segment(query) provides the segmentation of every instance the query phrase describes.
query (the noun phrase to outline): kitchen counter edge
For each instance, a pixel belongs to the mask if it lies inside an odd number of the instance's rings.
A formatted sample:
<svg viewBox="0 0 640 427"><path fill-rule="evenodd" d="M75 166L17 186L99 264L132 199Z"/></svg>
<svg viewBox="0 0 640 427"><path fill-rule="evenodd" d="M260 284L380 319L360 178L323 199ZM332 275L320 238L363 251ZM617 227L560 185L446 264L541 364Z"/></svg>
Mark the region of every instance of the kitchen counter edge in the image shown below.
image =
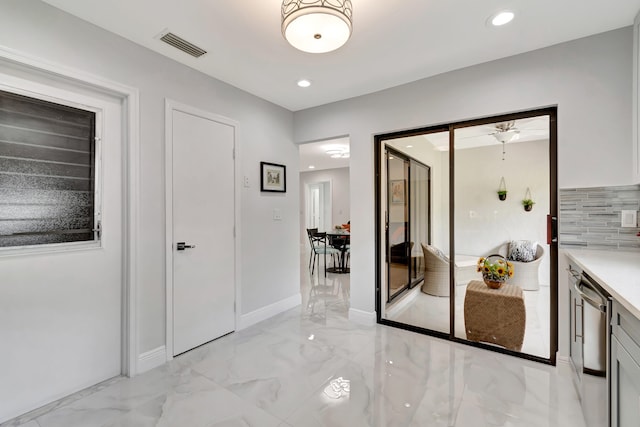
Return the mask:
<svg viewBox="0 0 640 427"><path fill-rule="evenodd" d="M592 278L596 280L613 298L638 318L640 318L640 252L595 250L587 249L571 249L561 248L560 251Z"/></svg>

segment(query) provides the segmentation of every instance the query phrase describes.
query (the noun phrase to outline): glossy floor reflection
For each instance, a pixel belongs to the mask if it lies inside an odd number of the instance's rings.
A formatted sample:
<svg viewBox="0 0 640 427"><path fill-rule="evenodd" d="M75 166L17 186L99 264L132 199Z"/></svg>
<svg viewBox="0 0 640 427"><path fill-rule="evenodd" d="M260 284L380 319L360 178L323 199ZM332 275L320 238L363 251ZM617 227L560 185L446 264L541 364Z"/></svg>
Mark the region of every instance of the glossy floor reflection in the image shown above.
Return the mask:
<svg viewBox="0 0 640 427"><path fill-rule="evenodd" d="M117 378L47 406L3 425L32 427L153 426L301 426L447 426L472 427L483 426L580 427L584 425L567 366L559 369L384 326L358 326L346 320L349 303L349 275L309 276L304 267L302 286L303 305L242 331L231 334L183 355L165 365L132 379Z"/></svg>
<svg viewBox="0 0 640 427"><path fill-rule="evenodd" d="M387 319L446 333L449 333L449 318L450 302L448 297L436 297L420 292L419 286L410 291L407 296L410 302L403 304L401 309L388 312ZM542 285L538 291L523 291L526 310L526 323L524 341L521 351L524 353L548 359L550 355L550 288ZM457 337L466 338L464 318L464 302L466 285L457 285L456 289L455 298L456 316L455 321L455 333Z"/></svg>

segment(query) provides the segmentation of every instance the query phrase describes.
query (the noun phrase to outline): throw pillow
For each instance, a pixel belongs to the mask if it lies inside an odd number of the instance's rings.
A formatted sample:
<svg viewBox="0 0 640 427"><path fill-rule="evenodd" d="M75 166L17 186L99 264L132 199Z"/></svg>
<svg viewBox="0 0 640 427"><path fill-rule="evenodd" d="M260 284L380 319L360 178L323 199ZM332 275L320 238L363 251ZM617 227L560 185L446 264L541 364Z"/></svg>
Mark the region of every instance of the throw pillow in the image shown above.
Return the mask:
<svg viewBox="0 0 640 427"><path fill-rule="evenodd" d="M448 263L449 261L448 257L439 249L431 245L428 245L427 248L435 255L444 261Z"/></svg>
<svg viewBox="0 0 640 427"><path fill-rule="evenodd" d="M532 241L524 240L518 240L516 241L510 241L507 259L511 261L528 262L534 261L535 259L537 247L537 243Z"/></svg>

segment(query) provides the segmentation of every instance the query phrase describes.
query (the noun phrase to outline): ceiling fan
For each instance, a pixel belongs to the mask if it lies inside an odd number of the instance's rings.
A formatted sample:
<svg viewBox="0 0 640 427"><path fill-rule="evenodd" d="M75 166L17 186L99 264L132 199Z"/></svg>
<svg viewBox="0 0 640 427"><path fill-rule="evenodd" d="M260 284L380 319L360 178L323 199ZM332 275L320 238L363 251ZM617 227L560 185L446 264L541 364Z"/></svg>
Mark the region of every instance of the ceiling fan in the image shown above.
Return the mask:
<svg viewBox="0 0 640 427"><path fill-rule="evenodd" d="M503 152L503 161L505 153L505 144L517 141L529 141L548 138L549 129L548 116L538 116L529 118L499 122L490 124L460 129L460 134L456 136L457 139L464 140L461 147L465 146L469 147L491 145L497 142L502 144Z"/></svg>
<svg viewBox="0 0 640 427"><path fill-rule="evenodd" d="M504 144L508 142L514 141L520 139L520 131L515 125L515 121L511 120L513 121L509 121L495 124L495 131L491 133L498 141Z"/></svg>

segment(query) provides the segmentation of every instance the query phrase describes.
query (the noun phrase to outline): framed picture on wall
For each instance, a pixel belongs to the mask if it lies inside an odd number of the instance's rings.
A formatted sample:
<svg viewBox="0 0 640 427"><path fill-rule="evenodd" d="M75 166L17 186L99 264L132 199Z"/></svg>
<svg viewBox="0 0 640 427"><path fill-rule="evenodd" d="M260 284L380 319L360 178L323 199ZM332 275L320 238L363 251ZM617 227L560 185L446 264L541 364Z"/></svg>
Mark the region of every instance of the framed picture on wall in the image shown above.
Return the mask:
<svg viewBox="0 0 640 427"><path fill-rule="evenodd" d="M405 200L405 180L391 180L390 183L391 204L403 204Z"/></svg>
<svg viewBox="0 0 640 427"><path fill-rule="evenodd" d="M261 192L286 192L286 166L282 165L265 162L260 162L261 174Z"/></svg>

